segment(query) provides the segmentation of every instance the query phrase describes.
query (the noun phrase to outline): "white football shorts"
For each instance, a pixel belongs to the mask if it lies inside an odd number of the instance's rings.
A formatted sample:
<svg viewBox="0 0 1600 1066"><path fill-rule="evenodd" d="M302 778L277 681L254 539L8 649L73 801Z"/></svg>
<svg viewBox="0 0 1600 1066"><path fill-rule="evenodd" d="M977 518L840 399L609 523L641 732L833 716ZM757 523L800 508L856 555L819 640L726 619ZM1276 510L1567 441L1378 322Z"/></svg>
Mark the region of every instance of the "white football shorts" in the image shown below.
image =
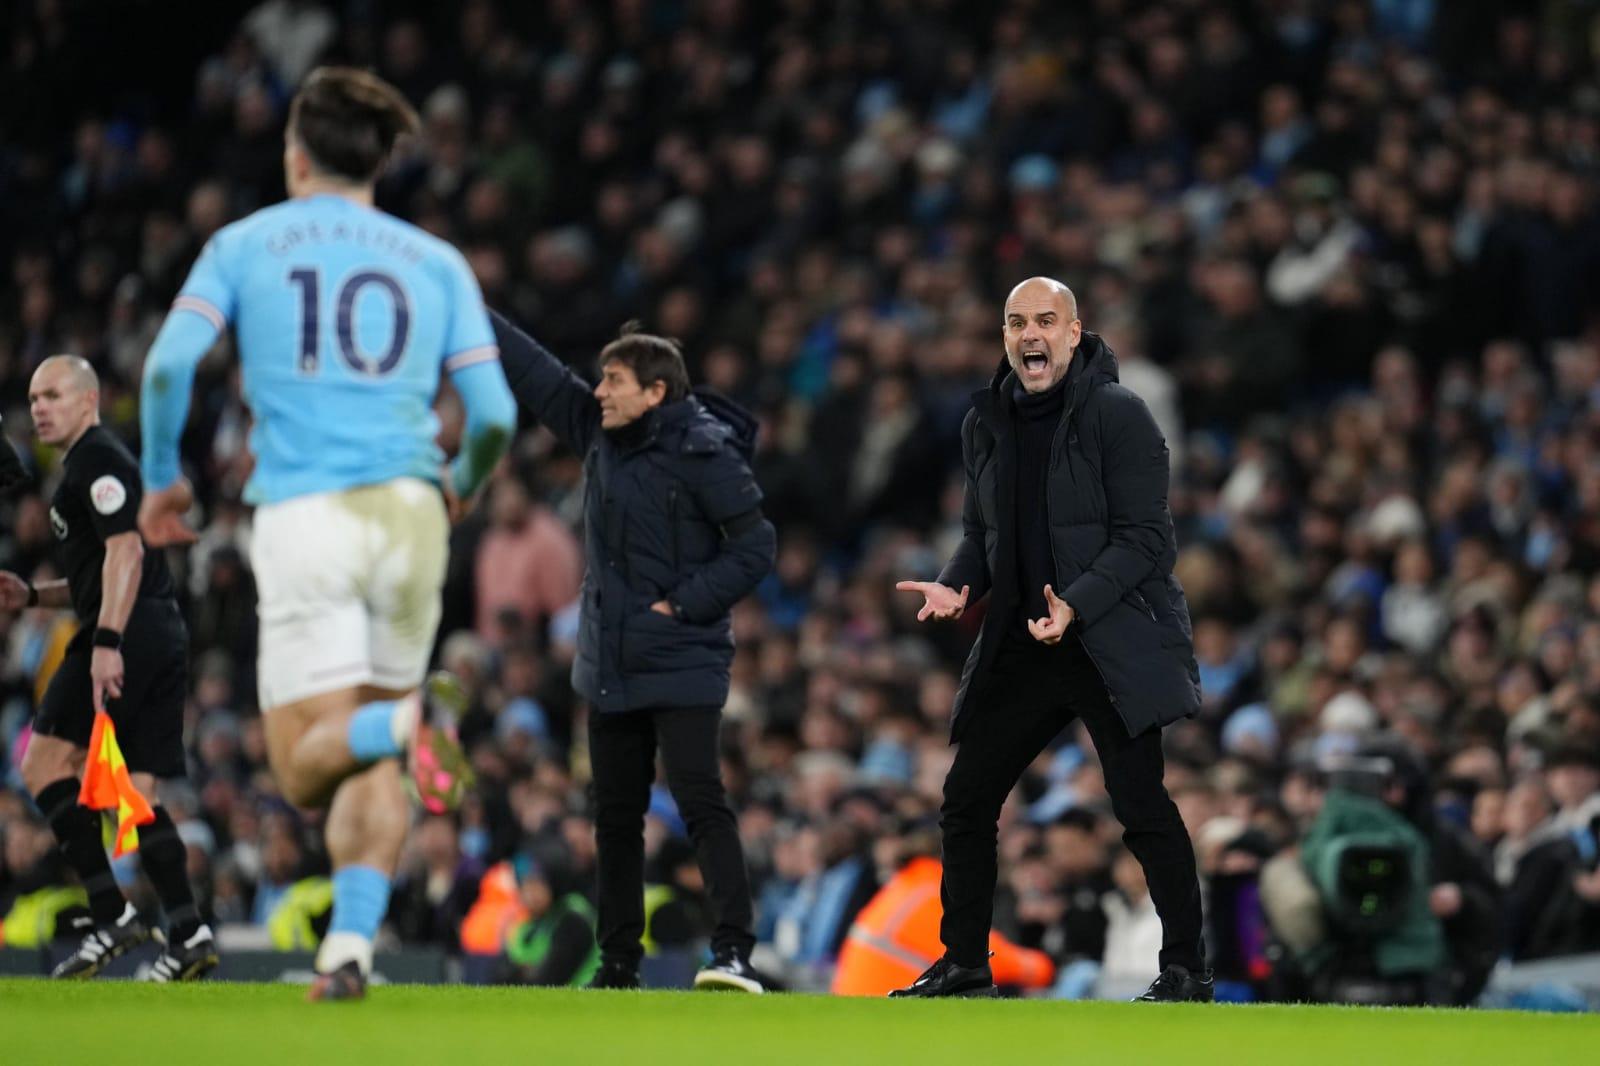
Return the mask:
<svg viewBox="0 0 1600 1066"><path fill-rule="evenodd" d="M321 694L362 685L407 691L423 681L441 616L441 594L448 556L448 520L440 490L420 479L406 478L370 486L302 496L256 509L250 552L258 589L260 628L258 691L262 711Z"/></svg>

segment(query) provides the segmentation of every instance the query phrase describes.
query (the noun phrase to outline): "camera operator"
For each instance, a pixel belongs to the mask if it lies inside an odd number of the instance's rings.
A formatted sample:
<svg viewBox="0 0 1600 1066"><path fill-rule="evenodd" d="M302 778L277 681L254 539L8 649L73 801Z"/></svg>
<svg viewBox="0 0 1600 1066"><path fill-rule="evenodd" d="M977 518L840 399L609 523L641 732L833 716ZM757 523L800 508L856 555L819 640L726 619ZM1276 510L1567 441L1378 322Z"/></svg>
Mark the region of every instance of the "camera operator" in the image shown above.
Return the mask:
<svg viewBox="0 0 1600 1066"><path fill-rule="evenodd" d="M1462 829L1435 816L1426 769L1404 743L1384 738L1323 766L1328 786L1321 811L1296 849L1269 863L1262 876L1262 903L1274 932L1290 950L1314 999L1467 1004L1479 995L1499 954L1502 937L1498 919L1498 891L1488 859Z"/></svg>

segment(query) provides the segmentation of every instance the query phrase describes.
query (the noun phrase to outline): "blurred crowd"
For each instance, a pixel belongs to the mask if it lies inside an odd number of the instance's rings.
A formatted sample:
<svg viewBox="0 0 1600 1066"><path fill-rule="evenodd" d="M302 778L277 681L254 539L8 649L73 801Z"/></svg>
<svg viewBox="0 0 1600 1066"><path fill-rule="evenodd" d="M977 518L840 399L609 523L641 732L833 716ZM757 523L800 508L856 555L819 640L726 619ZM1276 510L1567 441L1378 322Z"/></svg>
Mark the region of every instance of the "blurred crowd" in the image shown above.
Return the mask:
<svg viewBox="0 0 1600 1066"><path fill-rule="evenodd" d="M102 373L105 422L134 441L141 360L192 260L215 229L282 196L281 133L287 95L317 61L369 64L417 103L426 128L380 184L379 205L461 246L489 300L583 372L625 319L682 339L693 376L756 410L763 429L755 466L781 539L776 571L734 615L738 648L722 758L755 879L767 963L799 986L823 986L855 913L910 857L933 850L957 670L979 619L921 627L895 579L932 577L960 535L959 419L1000 358L1000 302L1012 283L1038 273L1065 280L1166 433L1173 459L1171 499L1204 690L1203 716L1168 731L1168 777L1209 883L1213 954L1225 976L1261 986L1284 958L1256 891L1315 823L1336 763L1387 751L1378 789L1433 847L1427 903L1468 992L1495 962L1600 949L1600 80L1600 5L1588 0L1465 5L1429 0L1096 0L1086 4L709 0L424 4L266 0L218 39L181 99L66 109L51 92L89 15L61 0L35 0L13 18L0 91L30 110L0 142L0 412L41 486L5 504L0 566L37 578L51 571L47 494L61 458L34 447L24 403L29 373L49 353L80 352ZM455 531L439 658L473 694L462 732L481 779L458 816L422 819L406 853L388 927L398 940L492 954L505 928L472 909L494 892L512 917L588 887L594 873L582 707L566 682L575 640L581 462L528 424L475 514ZM271 929L275 944L315 940L320 857L311 821L281 801L267 771L255 695L250 513L240 502L249 418L225 341L202 368L184 453L207 527L182 567L192 633L191 780L171 797L209 914ZM1002 820L999 930L1073 973L1153 973L1159 932L1137 865L1122 848L1090 745L1071 728L1022 780ZM65 640L66 617L35 610L0 619L3 667L0 907L64 876L11 768L35 700ZM658 787L647 833L664 913L659 943L694 941L704 899L670 796ZM457 404L444 395L444 446L460 431Z"/></svg>

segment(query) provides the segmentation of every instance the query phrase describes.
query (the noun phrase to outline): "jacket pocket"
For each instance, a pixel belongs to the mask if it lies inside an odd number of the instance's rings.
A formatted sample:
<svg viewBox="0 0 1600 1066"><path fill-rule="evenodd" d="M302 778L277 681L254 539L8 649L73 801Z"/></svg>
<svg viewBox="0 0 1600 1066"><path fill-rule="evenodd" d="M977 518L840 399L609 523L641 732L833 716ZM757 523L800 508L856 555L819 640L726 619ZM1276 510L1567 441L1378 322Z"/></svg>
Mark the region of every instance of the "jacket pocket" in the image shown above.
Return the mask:
<svg viewBox="0 0 1600 1066"><path fill-rule="evenodd" d="M625 674L663 673L705 668L715 652L731 645L720 632L721 626L703 626L685 622L649 609L631 613L624 619L621 646L621 667Z"/></svg>
<svg viewBox="0 0 1600 1066"><path fill-rule="evenodd" d="M1185 596L1181 584L1174 575L1167 575L1161 584L1162 599L1167 609L1163 625L1163 645L1170 647L1184 648L1192 653L1192 626Z"/></svg>
<svg viewBox="0 0 1600 1066"><path fill-rule="evenodd" d="M1164 649L1182 648L1188 644L1189 640L1169 602L1163 588L1158 598L1150 598L1141 587L1128 590L1123 601L1149 621L1159 635L1160 646Z"/></svg>

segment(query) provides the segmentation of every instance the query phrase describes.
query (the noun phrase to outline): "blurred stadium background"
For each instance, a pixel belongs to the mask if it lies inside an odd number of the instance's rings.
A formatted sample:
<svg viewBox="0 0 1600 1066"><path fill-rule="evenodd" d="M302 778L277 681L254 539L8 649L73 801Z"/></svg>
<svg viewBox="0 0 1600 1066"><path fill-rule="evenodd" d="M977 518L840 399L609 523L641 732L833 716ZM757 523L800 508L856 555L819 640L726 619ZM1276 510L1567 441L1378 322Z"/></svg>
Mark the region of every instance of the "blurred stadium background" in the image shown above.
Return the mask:
<svg viewBox="0 0 1600 1066"><path fill-rule="evenodd" d="M1066 280L1165 430L1175 459L1171 498L1205 690L1204 716L1168 732L1169 778L1203 864L1218 972L1232 998L1412 999L1571 1007L1600 1004L1600 327L1600 2L1409 0L877 0L661 0L222 2L15 0L0 19L0 414L42 486L0 509L0 567L37 577L50 572L47 498L59 458L34 448L25 404L28 376L49 353L80 352L103 374L106 422L136 445L137 384L146 348L198 249L219 226L282 197L281 134L287 96L317 61L369 65L406 92L426 125L380 185L379 205L460 245L490 300L581 371L626 318L683 339L693 375L760 412L758 472L781 537L778 570L734 615L739 647L722 751L758 894L763 964L792 988L826 989L857 912L935 837L948 708L975 623L920 629L894 578L933 575L959 532L959 419L999 358L999 306L1012 283L1037 273ZM566 682L575 631L579 460L527 425L476 515L456 530L439 657L474 694L463 732L482 780L459 817L420 819L405 856L378 966L409 979L526 980L506 946L531 900L592 889L593 855L581 707ZM171 804L224 952L272 977L289 968L268 953L312 948L327 906L315 825L280 799L266 770L256 699L245 411L230 351L218 349L203 368L184 452L207 528L181 570L193 636L189 793ZM1136 865L1124 856L1090 747L1071 731L1030 770L1005 812L997 930L1052 964L1032 994L1077 997L1149 980L1160 932ZM1262 911L1262 869L1295 847L1317 814L1333 758L1378 750L1431 854L1423 910L1444 931L1446 954L1422 992L1344 959L1328 966L1294 957ZM14 769L33 707L67 638L65 613L0 617L1 970L32 973L73 888ZM668 985L692 969L707 913L672 800L659 788L647 831L656 885L654 979ZM460 427L446 395L445 446Z"/></svg>

